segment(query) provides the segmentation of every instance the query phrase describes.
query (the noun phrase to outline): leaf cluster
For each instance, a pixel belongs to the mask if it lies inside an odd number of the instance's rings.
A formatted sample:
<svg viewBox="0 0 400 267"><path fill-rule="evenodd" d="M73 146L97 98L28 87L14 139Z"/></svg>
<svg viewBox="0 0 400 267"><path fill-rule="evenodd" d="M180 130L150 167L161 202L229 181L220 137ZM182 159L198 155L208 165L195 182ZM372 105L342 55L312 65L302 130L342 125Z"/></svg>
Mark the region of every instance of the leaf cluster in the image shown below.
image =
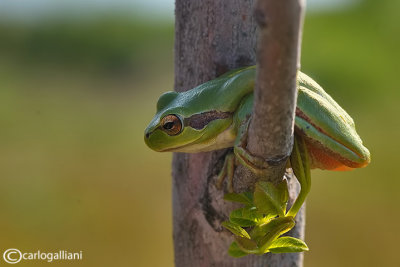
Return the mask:
<svg viewBox="0 0 400 267"><path fill-rule="evenodd" d="M232 257L241 257L250 254L279 253L286 253L307 251L308 247L302 240L292 237L282 235L289 231L294 227L295 223L294 217L287 214L287 204L289 197L286 179L276 186L269 182L260 181L256 184L254 193L247 192L243 193L229 193L224 196L224 200L241 203L245 206L235 210L230 213L229 221L222 222L222 226L232 232L235 236L235 240L230 246L228 252Z"/></svg>

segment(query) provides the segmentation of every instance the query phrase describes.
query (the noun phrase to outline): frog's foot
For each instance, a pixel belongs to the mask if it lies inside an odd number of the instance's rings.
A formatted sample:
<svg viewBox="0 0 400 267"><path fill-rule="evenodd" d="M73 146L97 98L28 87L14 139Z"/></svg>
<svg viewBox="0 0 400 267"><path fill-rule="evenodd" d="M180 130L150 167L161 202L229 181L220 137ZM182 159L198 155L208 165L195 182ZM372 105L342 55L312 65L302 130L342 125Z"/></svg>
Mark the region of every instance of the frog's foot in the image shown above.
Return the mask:
<svg viewBox="0 0 400 267"><path fill-rule="evenodd" d="M253 155L246 149L247 145L247 136L248 122L242 126L240 136L236 141L234 148L234 152L237 160L244 166L251 170L253 173L259 177L264 177L268 175L269 164L261 157Z"/></svg>
<svg viewBox="0 0 400 267"><path fill-rule="evenodd" d="M295 201L287 214L287 216L295 217L298 212L305 201L311 187L310 161L308 152L307 151L307 147L303 138L299 136L295 136L294 140L294 144L292 153L290 157L290 161L292 169L296 177L300 184L301 189Z"/></svg>
<svg viewBox="0 0 400 267"><path fill-rule="evenodd" d="M251 154L246 148L247 146L248 130L251 118L248 118L245 123L241 124L239 128L238 134L235 143L234 148L234 152L237 162L238 162L247 168L259 177L264 177L268 175L269 164L262 158Z"/></svg>
<svg viewBox="0 0 400 267"><path fill-rule="evenodd" d="M241 146L238 146L234 147L234 152L237 158L237 159L241 164L249 169L255 174L260 177L263 177L267 175L268 171L269 165L263 158L256 156L252 155L249 151Z"/></svg>
<svg viewBox="0 0 400 267"><path fill-rule="evenodd" d="M227 187L229 192L232 193L234 192L233 187L233 180L235 165L235 154L231 152L225 157L225 160L222 168L217 178L216 185L217 189L221 190L222 188L223 183L226 177L228 178L227 183Z"/></svg>

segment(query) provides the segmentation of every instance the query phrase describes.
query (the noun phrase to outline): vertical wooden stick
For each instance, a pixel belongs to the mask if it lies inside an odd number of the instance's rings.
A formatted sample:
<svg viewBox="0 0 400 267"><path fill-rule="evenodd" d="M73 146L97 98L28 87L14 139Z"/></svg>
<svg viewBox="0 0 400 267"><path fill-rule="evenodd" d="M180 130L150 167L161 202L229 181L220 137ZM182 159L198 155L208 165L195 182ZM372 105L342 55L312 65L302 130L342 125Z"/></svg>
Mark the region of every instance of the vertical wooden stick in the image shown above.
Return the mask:
<svg viewBox="0 0 400 267"><path fill-rule="evenodd" d="M175 264L179 266L273 266L275 259L270 256L248 256L238 259L228 256L227 249L232 239L232 235L222 229L221 222L226 219L228 214L233 209L233 205L222 200L223 192L216 190L214 184L216 175L222 164L222 159L226 151L193 154L175 153L173 160L173 212ZM229 0L208 0L200 1L176 0L175 61L175 90L180 91L188 90L233 68L255 64L255 55L257 38L256 29L256 23L253 16L254 0L248 0L235 1ZM290 258L291 261L278 261L279 266L299 266L298 259Z"/></svg>

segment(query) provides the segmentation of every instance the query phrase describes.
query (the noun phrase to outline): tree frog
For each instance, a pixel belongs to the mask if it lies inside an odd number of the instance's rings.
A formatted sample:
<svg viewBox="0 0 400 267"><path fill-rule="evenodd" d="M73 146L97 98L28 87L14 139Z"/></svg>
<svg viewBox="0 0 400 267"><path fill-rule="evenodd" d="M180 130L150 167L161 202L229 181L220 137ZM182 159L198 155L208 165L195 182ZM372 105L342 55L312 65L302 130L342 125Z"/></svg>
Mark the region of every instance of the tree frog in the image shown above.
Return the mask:
<svg viewBox="0 0 400 267"><path fill-rule="evenodd" d="M228 163L235 159L239 159L242 164L257 166L257 159L246 153L245 148L241 147L241 141L246 133L248 123L251 118L253 103L253 92L256 74L256 66L251 66L234 70L185 92L166 92L158 100L156 113L146 129L144 137L145 142L151 149L161 152L167 151L193 153L234 147L234 155L228 155L217 184L221 184L223 177L228 173L228 187L232 192L232 169ZM356 131L353 119L316 82L304 73L298 71L298 95L295 120L295 136L303 139L307 151L310 167L337 171L342 170L349 170L366 166L370 161L370 153L363 143Z"/></svg>

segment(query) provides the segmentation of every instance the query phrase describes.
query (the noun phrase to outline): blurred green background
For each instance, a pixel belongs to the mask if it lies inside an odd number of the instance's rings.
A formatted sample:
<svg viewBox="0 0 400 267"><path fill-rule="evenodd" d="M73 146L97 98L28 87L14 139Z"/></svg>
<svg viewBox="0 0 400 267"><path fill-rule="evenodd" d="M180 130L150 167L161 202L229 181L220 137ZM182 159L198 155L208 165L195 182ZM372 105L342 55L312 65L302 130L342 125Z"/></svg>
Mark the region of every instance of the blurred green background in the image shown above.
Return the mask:
<svg viewBox="0 0 400 267"><path fill-rule="evenodd" d="M108 12L104 9L68 16L68 12L61 15L29 17L0 16L0 213L1 251L13 247L26 251L53 251L58 250L83 251L83 261L52 263L58 265L107 266L173 266L172 236L170 154L155 153L144 146L142 134L146 124L154 114L156 101L161 93L173 88L173 28L172 11L166 16L135 9L118 8ZM355 119L358 131L372 154L372 163L368 168L347 172L313 171L313 184L307 205L306 241L311 250L305 254L305 266L400 266L396 254L399 247L400 203L400 181L397 172L400 125L399 85L400 67L400 1L391 0L363 0L348 6L310 9L305 22L302 49L302 70L317 80ZM40 260L19 265L41 265Z"/></svg>

